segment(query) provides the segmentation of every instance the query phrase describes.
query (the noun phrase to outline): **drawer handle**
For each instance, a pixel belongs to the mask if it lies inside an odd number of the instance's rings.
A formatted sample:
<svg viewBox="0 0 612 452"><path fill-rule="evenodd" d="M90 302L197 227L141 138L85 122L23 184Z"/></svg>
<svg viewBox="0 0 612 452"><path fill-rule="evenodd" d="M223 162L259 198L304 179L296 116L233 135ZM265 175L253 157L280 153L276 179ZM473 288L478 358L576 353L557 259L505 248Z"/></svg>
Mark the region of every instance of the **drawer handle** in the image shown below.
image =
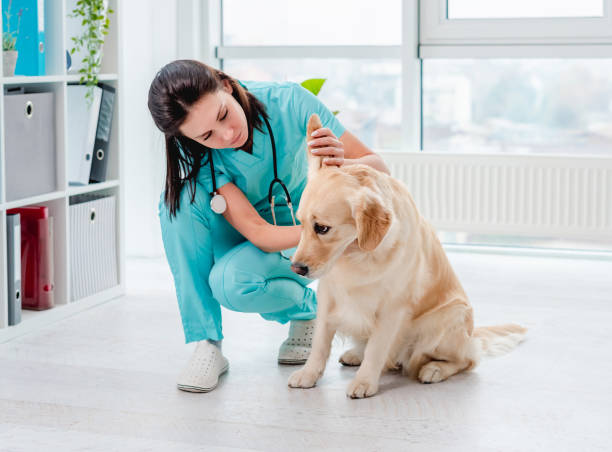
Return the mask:
<svg viewBox="0 0 612 452"><path fill-rule="evenodd" d="M28 119L30 119L33 115L33 105L32 101L27 101L26 103L25 110L25 114Z"/></svg>
<svg viewBox="0 0 612 452"><path fill-rule="evenodd" d="M95 222L96 215L96 211L95 208L92 208L90 211L90 219L91 223Z"/></svg>
<svg viewBox="0 0 612 452"><path fill-rule="evenodd" d="M96 157L99 159L97 160L102 160L104 157L104 151L102 149L98 149L96 152Z"/></svg>

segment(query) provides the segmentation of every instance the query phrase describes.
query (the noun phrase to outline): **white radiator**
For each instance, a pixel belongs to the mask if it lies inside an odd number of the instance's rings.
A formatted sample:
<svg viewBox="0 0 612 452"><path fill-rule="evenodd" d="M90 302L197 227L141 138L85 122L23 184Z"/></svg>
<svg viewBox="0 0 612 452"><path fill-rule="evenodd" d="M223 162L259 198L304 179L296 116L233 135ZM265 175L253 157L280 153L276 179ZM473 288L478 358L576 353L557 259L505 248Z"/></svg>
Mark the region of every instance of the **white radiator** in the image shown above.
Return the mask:
<svg viewBox="0 0 612 452"><path fill-rule="evenodd" d="M519 156L414 153L387 153L381 153L393 175L407 185L422 214L439 230L505 234L528 236L594 239L612 242L612 158Z"/></svg>

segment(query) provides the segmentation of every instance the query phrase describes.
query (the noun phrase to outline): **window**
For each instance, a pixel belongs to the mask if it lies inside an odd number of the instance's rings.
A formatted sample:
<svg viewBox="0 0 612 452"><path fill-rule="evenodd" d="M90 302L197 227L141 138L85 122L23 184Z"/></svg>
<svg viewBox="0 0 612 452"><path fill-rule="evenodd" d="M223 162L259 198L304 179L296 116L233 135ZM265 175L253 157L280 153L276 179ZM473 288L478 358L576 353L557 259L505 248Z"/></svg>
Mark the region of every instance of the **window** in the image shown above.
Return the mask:
<svg viewBox="0 0 612 452"><path fill-rule="evenodd" d="M293 81L299 83L310 78L323 78L327 80L318 96L331 111L338 111L338 118L344 126L368 146L378 149L400 149L401 115L401 91L400 87L401 71L399 60L298 59L284 59L280 60L260 59L255 60L241 59L232 59L225 62L224 69L227 73L240 79L247 80Z"/></svg>
<svg viewBox="0 0 612 452"><path fill-rule="evenodd" d="M569 45L586 44L607 45L612 44L612 0L508 0L502 1L450 0L432 0L420 1L420 44L423 50L427 51L429 46L450 45L454 46L461 45L483 46L495 44L531 46L539 44L548 45ZM495 51L500 58L500 49L496 48ZM549 48L546 56L551 54ZM507 48L502 50L514 51Z"/></svg>
<svg viewBox="0 0 612 452"><path fill-rule="evenodd" d="M311 78L325 78L326 82L318 96L331 111L339 111L338 118L344 126L369 146L376 149L399 149L401 145L401 118L402 104L401 81L401 0L383 0L374 3L368 0L311 1L306 4L281 0L265 0L254 2L235 0L223 0L223 45L218 50L224 72L239 79L254 80L294 81L298 83Z"/></svg>
<svg viewBox="0 0 612 452"><path fill-rule="evenodd" d="M612 59L544 59L429 59L423 62L423 149L450 152L488 153L493 152L525 154L533 153L548 154L589 154L612 155Z"/></svg>
<svg viewBox="0 0 612 452"><path fill-rule="evenodd" d="M363 0L312 0L305 2L278 0L259 0L255 1L233 0L223 0L223 46L303 45L399 45L401 41L400 0L385 0L374 2Z"/></svg>
<svg viewBox="0 0 612 452"><path fill-rule="evenodd" d="M410 144L402 141L402 128L411 127L401 115L420 110L419 126L421 147L425 151L532 154L612 154L612 0L511 0L493 2L482 0L421 0L420 30L421 80L411 80L402 71L402 17L406 18L400 0L384 0L379 2L342 0L331 2L315 0L307 5L279 0L250 1L222 0L223 45L217 50L225 72L242 79L302 81L309 78L328 79L318 97L332 110L340 111L339 120L369 146L379 150L411 150ZM412 110L407 104L414 101L409 90L420 82L422 87L418 108ZM584 59L584 53L608 58ZM577 54L581 58L567 58Z"/></svg>
<svg viewBox="0 0 612 452"><path fill-rule="evenodd" d="M564 154L595 155L612 155L612 0L509 0L496 2L473 0L434 0L421 3L419 53L422 59L422 150L464 153Z"/></svg>

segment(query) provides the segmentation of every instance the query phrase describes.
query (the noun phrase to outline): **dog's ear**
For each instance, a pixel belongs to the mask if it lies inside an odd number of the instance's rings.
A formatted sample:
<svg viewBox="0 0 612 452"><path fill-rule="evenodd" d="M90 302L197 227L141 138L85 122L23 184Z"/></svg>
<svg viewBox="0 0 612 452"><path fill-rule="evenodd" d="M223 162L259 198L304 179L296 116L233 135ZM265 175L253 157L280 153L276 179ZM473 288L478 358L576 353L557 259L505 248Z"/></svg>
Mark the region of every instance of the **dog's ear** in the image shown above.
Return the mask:
<svg viewBox="0 0 612 452"><path fill-rule="evenodd" d="M370 189L361 189L362 194L359 197L354 208L354 216L356 224L358 246L365 251L372 251L380 244L387 232L391 224L392 218L391 210L384 206L380 197Z"/></svg>
<svg viewBox="0 0 612 452"><path fill-rule="evenodd" d="M310 179L321 169L322 165L322 157L315 156L311 153L311 149L308 145L307 147L308 175L308 179ZM322 127L322 124L317 114L313 114L309 119L307 126L307 130L306 141L308 142L314 138L311 136L312 132Z"/></svg>

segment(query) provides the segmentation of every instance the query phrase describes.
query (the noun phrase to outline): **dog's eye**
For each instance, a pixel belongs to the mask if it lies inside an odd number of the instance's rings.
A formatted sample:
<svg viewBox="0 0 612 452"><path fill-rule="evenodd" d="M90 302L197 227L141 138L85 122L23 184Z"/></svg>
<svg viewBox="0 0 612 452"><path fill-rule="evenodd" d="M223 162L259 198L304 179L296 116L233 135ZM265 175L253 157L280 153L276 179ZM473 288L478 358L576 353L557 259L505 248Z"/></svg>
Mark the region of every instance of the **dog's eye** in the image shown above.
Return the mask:
<svg viewBox="0 0 612 452"><path fill-rule="evenodd" d="M316 223L314 225L314 230L316 234L323 235L327 233L331 228L328 226L323 225Z"/></svg>

